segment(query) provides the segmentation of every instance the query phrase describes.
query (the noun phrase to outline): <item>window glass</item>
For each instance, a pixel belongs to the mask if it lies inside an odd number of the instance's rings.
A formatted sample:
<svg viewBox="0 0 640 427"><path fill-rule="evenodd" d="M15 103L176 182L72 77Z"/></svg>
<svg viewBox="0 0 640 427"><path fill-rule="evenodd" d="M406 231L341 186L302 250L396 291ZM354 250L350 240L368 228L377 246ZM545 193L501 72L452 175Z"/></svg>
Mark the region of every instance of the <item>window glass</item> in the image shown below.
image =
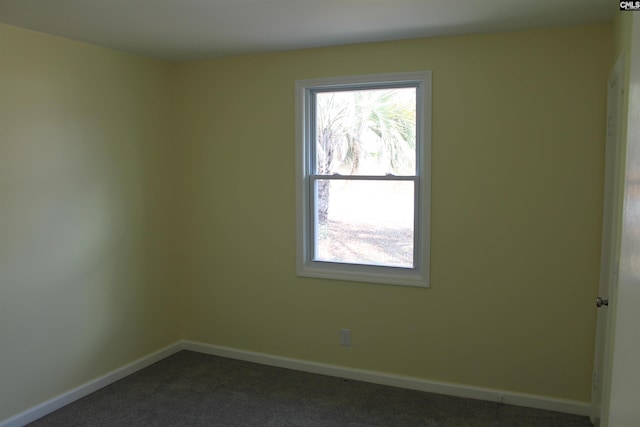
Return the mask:
<svg viewBox="0 0 640 427"><path fill-rule="evenodd" d="M314 260L335 262L410 268L414 266L414 186L412 181L386 181L316 180L317 188L324 188L326 193L316 192L319 198L326 194L325 204L318 204L319 209L327 209L323 215L318 212L315 233L316 247Z"/></svg>
<svg viewBox="0 0 640 427"><path fill-rule="evenodd" d="M415 175L416 161L416 88L371 89L323 92L315 92L315 117L316 133L315 162L317 174L372 175L394 174L399 175Z"/></svg>

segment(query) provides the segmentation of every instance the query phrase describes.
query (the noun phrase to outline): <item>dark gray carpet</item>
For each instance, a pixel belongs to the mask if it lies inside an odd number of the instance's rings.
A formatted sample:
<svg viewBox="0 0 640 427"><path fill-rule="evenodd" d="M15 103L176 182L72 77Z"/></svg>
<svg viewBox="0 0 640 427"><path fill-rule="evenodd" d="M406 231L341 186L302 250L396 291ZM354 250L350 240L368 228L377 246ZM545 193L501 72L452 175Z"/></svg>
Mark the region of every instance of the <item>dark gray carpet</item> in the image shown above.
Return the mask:
<svg viewBox="0 0 640 427"><path fill-rule="evenodd" d="M34 427L53 426L308 426L314 427L337 426L361 427L368 426L414 426L447 427L451 426L504 427L518 426L527 427L591 427L589 420L583 417L469 399L463 399L312 374L229 359L186 351L182 351L96 392L30 424Z"/></svg>

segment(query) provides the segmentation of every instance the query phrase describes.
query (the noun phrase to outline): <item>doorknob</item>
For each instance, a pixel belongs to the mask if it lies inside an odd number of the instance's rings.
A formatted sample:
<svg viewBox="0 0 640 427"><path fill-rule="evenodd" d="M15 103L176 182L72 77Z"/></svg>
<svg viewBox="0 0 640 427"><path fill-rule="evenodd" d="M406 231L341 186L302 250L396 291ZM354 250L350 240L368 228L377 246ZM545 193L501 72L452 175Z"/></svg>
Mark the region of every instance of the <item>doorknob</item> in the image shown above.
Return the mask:
<svg viewBox="0 0 640 427"><path fill-rule="evenodd" d="M608 306L608 299L604 299L600 297L597 297L596 300L596 307L600 308L600 307L604 306Z"/></svg>

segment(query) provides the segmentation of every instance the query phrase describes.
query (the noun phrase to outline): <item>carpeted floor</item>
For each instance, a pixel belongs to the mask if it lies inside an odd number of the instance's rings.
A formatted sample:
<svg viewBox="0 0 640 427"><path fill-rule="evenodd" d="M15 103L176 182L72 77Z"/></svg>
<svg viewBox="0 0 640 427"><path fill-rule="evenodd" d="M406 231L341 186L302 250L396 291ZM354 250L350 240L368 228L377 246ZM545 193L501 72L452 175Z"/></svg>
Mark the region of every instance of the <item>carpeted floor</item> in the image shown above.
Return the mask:
<svg viewBox="0 0 640 427"><path fill-rule="evenodd" d="M182 351L96 392L30 424L34 427L53 426L251 426L311 426L315 427L338 426L361 427L367 426L492 427L584 427L593 425L584 417L481 401L457 398L294 371L186 351Z"/></svg>

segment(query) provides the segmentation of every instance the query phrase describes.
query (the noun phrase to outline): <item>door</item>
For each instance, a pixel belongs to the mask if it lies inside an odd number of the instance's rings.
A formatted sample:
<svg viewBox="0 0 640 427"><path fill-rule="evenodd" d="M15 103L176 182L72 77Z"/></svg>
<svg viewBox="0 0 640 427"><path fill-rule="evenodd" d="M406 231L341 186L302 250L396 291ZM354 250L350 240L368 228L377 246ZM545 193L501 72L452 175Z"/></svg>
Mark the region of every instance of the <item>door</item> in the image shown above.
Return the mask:
<svg viewBox="0 0 640 427"><path fill-rule="evenodd" d="M633 12L632 19L632 32L629 56L630 67L628 88L627 125L624 194L619 263L619 278L612 295L612 306L615 310L611 312L607 357L605 368L602 407L602 426L613 427L640 426L640 265L640 16Z"/></svg>
<svg viewBox="0 0 640 427"><path fill-rule="evenodd" d="M624 62L624 57L620 56L610 74L608 81L606 135L604 196L600 277L598 300L594 302L594 308L598 309L592 385L592 420L595 426L599 425L601 409L604 367L607 362L607 356L606 352L610 317L612 309L607 305L610 298L611 286L615 286L618 272L620 239L619 232L621 211L622 185L621 120L624 80L623 76Z"/></svg>

